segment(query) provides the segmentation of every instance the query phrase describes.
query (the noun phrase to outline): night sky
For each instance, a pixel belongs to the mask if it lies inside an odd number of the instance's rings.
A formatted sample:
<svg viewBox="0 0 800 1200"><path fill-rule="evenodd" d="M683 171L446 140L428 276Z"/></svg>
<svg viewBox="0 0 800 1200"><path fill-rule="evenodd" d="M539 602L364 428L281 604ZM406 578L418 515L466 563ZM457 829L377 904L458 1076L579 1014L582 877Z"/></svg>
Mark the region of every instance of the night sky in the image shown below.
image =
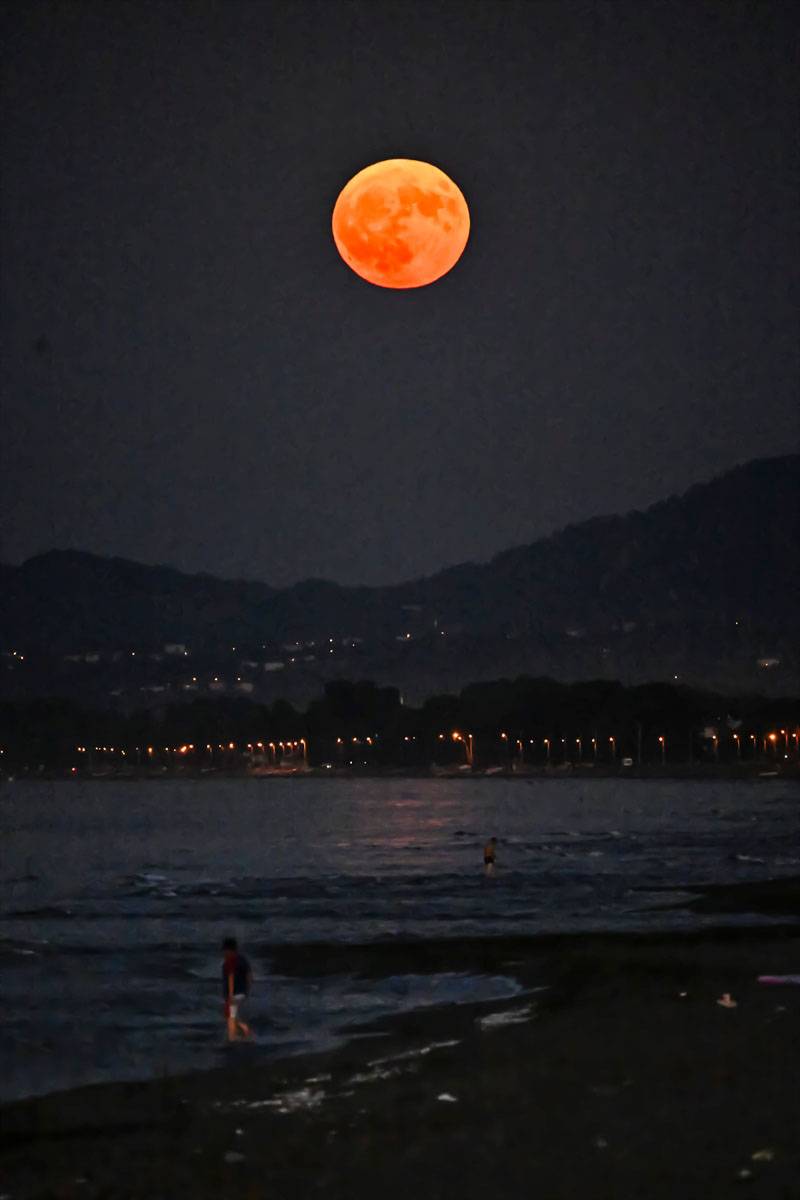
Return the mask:
<svg viewBox="0 0 800 1200"><path fill-rule="evenodd" d="M798 170L795 18L790 4L616 2L238 3L43 4L25 1L5 10L2 250L2 561L13 562L54 547L70 547L283 585L308 576L375 584L402 580L535 539L571 521L643 506L748 459L796 449ZM392 156L430 160L454 178L470 205L473 232L463 257L450 274L428 288L399 291L371 287L342 264L329 232L332 207L343 184L364 165Z"/></svg>

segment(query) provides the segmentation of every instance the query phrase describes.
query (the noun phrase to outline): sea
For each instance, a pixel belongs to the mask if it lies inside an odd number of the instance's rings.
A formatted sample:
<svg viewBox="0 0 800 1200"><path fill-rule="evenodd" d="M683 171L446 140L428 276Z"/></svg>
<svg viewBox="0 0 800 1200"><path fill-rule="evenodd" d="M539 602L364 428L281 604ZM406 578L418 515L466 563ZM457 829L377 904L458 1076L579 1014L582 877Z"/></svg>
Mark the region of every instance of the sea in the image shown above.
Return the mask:
<svg viewBox="0 0 800 1200"><path fill-rule="evenodd" d="M412 946L422 940L579 932L695 929L702 924L769 924L771 918L754 914L702 915L685 907L690 887L798 875L800 856L796 846L797 792L789 782L604 779L326 779L292 778L69 782L21 781L0 783L0 1021L2 1025L1 1101L107 1080L138 1079L217 1066L224 1060L220 967L222 938L235 935L252 962L255 981L247 1012L262 1056L334 1047L379 1018L435 1004L507 999L522 990L514 975L442 970L364 975L323 969L319 947L339 944ZM276 946L307 945L310 963L295 977L272 967ZM483 873L483 845L491 835L497 838L497 870L491 879Z"/></svg>

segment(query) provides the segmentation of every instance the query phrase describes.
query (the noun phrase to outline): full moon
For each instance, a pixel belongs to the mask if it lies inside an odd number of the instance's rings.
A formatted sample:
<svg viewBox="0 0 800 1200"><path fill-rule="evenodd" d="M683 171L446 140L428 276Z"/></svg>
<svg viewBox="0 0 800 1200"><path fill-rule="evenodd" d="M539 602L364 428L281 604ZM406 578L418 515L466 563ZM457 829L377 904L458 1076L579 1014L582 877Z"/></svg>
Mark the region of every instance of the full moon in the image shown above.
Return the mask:
<svg viewBox="0 0 800 1200"><path fill-rule="evenodd" d="M433 282L448 272L460 258L469 236L470 222L468 207L461 191L445 173L432 164L410 159L390 159L370 165L356 174L341 191L333 211L332 224L334 241L342 258L359 276L378 286L397 289L421 287Z"/></svg>

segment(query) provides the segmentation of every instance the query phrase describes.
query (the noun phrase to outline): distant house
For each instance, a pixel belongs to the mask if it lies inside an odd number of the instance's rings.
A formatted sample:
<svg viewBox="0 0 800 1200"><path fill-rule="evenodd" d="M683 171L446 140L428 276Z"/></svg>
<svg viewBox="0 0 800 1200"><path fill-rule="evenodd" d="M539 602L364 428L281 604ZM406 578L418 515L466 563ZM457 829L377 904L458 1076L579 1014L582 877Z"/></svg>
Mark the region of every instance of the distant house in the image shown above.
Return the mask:
<svg viewBox="0 0 800 1200"><path fill-rule="evenodd" d="M185 644L181 643L168 643L163 646L163 650L165 654L175 656L187 654L187 648Z"/></svg>

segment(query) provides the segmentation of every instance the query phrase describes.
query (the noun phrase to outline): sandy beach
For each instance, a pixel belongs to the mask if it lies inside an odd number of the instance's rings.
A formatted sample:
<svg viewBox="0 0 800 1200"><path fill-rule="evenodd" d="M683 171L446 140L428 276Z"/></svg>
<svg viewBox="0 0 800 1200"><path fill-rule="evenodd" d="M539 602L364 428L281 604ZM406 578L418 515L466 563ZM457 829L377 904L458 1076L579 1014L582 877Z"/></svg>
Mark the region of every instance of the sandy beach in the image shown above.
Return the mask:
<svg viewBox="0 0 800 1200"><path fill-rule="evenodd" d="M497 1194L553 1200L748 1196L791 1199L800 1195L800 1035L800 987L759 985L758 974L788 974L800 970L800 929L794 924L767 929L721 930L685 935L622 935L472 940L397 947L287 948L280 968L319 970L320 955L337 971L345 965L365 976L391 968L505 970L529 986L545 972L554 984L504 1002L440 1006L363 1028L355 1040L332 1052L278 1060L261 1058L256 1045L221 1050L223 1068L145 1083L96 1085L6 1106L2 1112L2 1194L12 1200L30 1197L77 1198L288 1196L466 1198ZM736 1007L717 1003L728 992Z"/></svg>

